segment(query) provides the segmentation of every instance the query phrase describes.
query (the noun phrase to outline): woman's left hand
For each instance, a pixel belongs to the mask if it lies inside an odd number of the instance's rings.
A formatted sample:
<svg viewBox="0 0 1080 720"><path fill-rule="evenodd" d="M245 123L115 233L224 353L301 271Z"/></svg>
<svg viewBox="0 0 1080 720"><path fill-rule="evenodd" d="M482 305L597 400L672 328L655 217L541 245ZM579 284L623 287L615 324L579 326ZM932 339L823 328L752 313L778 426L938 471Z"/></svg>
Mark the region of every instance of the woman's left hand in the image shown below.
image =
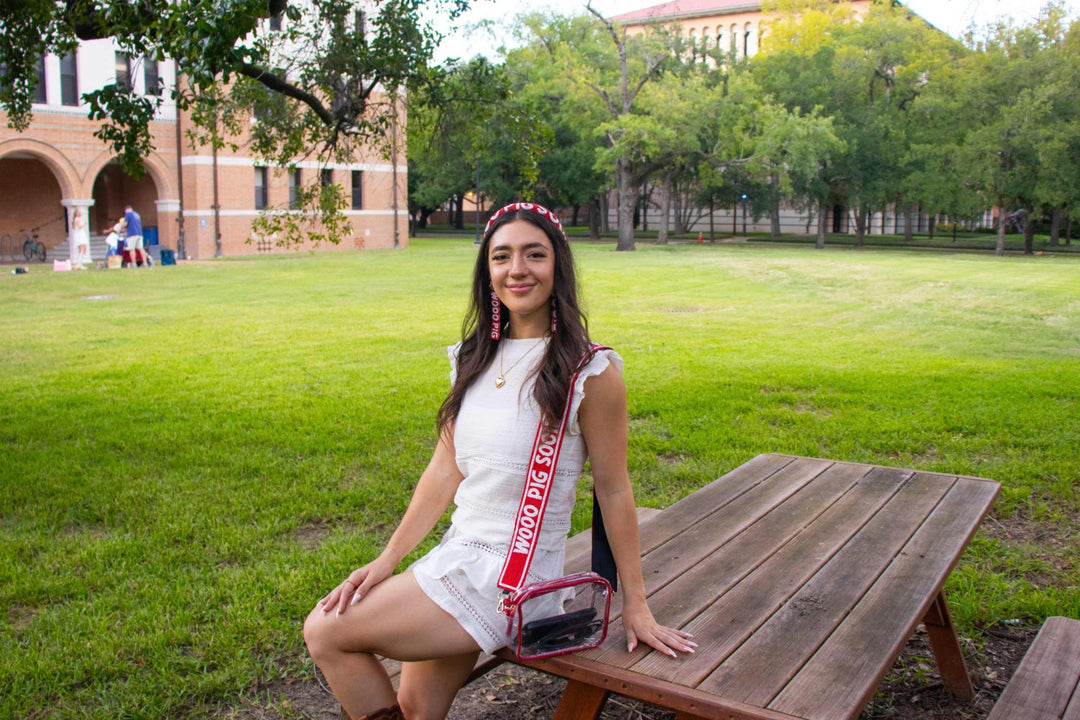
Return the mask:
<svg viewBox="0 0 1080 720"><path fill-rule="evenodd" d="M691 635L680 630L658 625L647 605L637 608L624 607L623 621L627 636L627 651L632 652L637 646L639 641L671 657L677 657L677 651L694 654L697 644L691 640Z"/></svg>

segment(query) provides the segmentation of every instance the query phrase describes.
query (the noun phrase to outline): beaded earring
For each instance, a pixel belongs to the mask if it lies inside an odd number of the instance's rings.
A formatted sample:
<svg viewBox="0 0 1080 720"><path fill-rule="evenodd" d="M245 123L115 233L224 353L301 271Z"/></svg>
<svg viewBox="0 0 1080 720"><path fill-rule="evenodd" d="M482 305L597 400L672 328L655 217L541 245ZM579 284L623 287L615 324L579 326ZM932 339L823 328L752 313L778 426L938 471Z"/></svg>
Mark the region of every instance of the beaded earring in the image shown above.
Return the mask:
<svg viewBox="0 0 1080 720"><path fill-rule="evenodd" d="M491 332L490 336L492 340L499 340L501 336L501 303L496 293L492 289L490 297L492 321L491 319Z"/></svg>
<svg viewBox="0 0 1080 720"><path fill-rule="evenodd" d="M557 315L555 298L553 296L551 299L551 334L556 334L558 326L557 321Z"/></svg>

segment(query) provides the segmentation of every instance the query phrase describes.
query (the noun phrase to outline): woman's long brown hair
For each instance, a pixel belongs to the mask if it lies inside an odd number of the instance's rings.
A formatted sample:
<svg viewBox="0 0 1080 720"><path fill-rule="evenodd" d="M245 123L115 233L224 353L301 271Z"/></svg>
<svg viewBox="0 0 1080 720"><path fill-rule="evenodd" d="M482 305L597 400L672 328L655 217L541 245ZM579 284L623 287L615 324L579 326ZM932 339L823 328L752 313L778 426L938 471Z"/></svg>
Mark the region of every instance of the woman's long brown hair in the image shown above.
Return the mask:
<svg viewBox="0 0 1080 720"><path fill-rule="evenodd" d="M589 346L587 321L578 303L576 273L570 247L562 231L545 216L529 210L516 210L498 217L486 231L476 259L469 307L462 324L462 341L457 360L457 373L455 383L439 409L436 423L440 432L446 432L458 416L465 393L494 360L500 341L490 339L492 315L490 300L492 289L488 261L488 251L492 235L503 225L516 221L528 222L542 229L553 245L555 263L552 295L557 316L557 330L553 335L537 371L533 396L549 429L556 427L565 409L569 380ZM501 305L501 318L509 318L506 306ZM508 320L504 320L504 338Z"/></svg>

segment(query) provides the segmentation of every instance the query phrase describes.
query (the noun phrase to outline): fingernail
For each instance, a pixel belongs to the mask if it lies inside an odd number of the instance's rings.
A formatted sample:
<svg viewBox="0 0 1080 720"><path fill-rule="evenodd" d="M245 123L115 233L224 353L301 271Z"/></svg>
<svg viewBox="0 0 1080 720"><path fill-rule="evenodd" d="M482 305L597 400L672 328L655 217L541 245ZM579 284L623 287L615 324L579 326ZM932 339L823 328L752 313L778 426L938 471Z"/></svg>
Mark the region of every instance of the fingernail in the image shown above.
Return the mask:
<svg viewBox="0 0 1080 720"><path fill-rule="evenodd" d="M686 652L690 654L695 654L695 652L694 648L688 646L683 648L684 652Z"/></svg>
<svg viewBox="0 0 1080 720"><path fill-rule="evenodd" d="M677 655L675 651L669 649L668 652L669 656L673 658L677 658Z"/></svg>
<svg viewBox="0 0 1080 720"><path fill-rule="evenodd" d="M695 648L698 647L698 644L694 642L691 641L691 642L686 643L690 646Z"/></svg>
<svg viewBox="0 0 1080 720"><path fill-rule="evenodd" d="M633 652L634 646L632 643L628 643L627 647L627 651L629 652Z"/></svg>
<svg viewBox="0 0 1080 720"><path fill-rule="evenodd" d="M361 593L358 591L354 593L354 594L350 602L350 606L356 604L362 597Z"/></svg>

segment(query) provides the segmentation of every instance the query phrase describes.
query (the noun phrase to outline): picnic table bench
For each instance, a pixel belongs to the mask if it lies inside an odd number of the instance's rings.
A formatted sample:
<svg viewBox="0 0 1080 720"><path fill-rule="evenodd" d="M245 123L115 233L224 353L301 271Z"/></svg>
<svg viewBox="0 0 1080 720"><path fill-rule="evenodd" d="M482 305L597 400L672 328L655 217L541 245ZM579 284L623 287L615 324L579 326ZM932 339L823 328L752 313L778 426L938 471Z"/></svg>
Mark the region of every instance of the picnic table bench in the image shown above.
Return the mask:
<svg viewBox="0 0 1080 720"><path fill-rule="evenodd" d="M985 479L767 453L757 457L639 524L648 602L659 622L693 633L698 652L673 659L643 646L628 654L619 617L621 594L614 597L608 641L594 650L524 663L504 649L496 657L568 679L555 720L595 719L610 691L675 710L679 718L723 718L730 720L838 720L858 716L920 622L925 624L945 689L967 699L974 696L942 586L999 491L998 483ZM567 573L588 568L588 547L574 548L567 553Z"/></svg>
<svg viewBox="0 0 1080 720"><path fill-rule="evenodd" d="M1080 621L1062 617L1052 617L1047 619L1003 693L986 720L1080 720Z"/></svg>

